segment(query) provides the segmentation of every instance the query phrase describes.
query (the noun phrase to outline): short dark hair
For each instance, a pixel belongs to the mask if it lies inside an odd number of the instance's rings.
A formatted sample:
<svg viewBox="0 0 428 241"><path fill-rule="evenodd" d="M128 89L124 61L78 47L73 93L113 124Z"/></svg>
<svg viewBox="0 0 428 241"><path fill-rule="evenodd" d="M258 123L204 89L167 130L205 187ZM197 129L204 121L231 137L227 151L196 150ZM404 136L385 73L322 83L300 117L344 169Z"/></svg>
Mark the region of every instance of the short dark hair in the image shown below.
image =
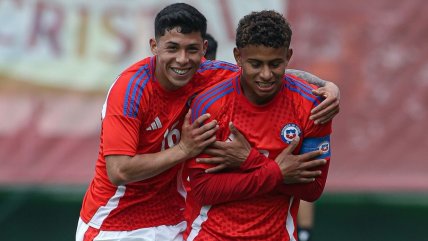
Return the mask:
<svg viewBox="0 0 428 241"><path fill-rule="evenodd" d="M292 31L290 25L283 15L273 10L264 10L257 12L253 12L243 17L239 22L236 32L236 45L238 48L242 48L248 45L262 45L268 47L277 48L284 47L289 48L290 46Z"/></svg>
<svg viewBox="0 0 428 241"><path fill-rule="evenodd" d="M202 37L205 38L207 26L207 21L204 15L192 6L184 3L176 3L168 6L164 8L156 15L155 22L155 37L158 38L164 35L166 31L179 27L181 33L186 34L193 32L200 32Z"/></svg>
<svg viewBox="0 0 428 241"><path fill-rule="evenodd" d="M205 54L205 58L210 60L214 60L216 57L216 56L218 45L217 41L215 40L213 36L208 33L207 33L204 39L208 41L208 46Z"/></svg>

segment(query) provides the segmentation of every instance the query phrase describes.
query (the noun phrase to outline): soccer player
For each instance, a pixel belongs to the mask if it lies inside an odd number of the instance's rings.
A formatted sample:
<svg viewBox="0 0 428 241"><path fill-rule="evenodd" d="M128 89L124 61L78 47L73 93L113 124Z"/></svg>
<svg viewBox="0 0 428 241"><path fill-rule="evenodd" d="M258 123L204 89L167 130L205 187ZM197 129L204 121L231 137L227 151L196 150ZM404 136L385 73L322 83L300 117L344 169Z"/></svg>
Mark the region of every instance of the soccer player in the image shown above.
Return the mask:
<svg viewBox="0 0 428 241"><path fill-rule="evenodd" d="M320 196L324 188L329 167L331 122L318 126L310 118L311 110L321 102L311 91L316 87L292 75L284 73L293 52L290 46L292 32L288 23L281 14L274 11L252 12L240 20L236 35L236 47L233 52L238 65L243 68L241 74L228 79L198 94L192 102L192 121L208 113L211 119L218 121L219 129L216 134L218 139L224 141L246 138L253 149L248 148L249 158L237 168L230 168L226 171L215 173L206 173L214 166L196 161L200 156L188 162L191 188L186 200L191 212L185 236L186 240L297 240L296 219L300 199L314 201ZM319 154L319 162L325 165L318 165L297 159L309 156L313 158ZM294 156L294 161L283 161L285 156L289 156L294 150L302 155Z"/></svg>
<svg viewBox="0 0 428 241"><path fill-rule="evenodd" d="M207 47L207 42L203 40L206 33L206 19L200 12L188 4L178 3L166 7L158 13L155 19L155 38L150 40L151 50L154 56L146 58L132 65L122 72L110 88L102 112L102 121L99 154L95 169L95 175L86 192L83 202L76 234L76 241L99 240L182 240L182 233L186 226L183 215L185 205L181 183L180 170L184 161L197 155L207 146L216 141L215 133L219 127L216 120L208 121L210 114L205 114L190 123L190 112L187 103L193 95L222 80L237 75L241 69L237 66L219 61L205 61L203 55ZM328 113L337 112L337 87L332 84L326 91L330 96L325 109L317 112L330 119ZM241 154L242 148L234 151ZM231 142L238 146L240 142Z"/></svg>
<svg viewBox="0 0 428 241"><path fill-rule="evenodd" d="M312 232L314 225L315 206L313 202L307 202L301 199L297 218L298 237L298 241L311 241L312 239Z"/></svg>
<svg viewBox="0 0 428 241"><path fill-rule="evenodd" d="M207 49L204 57L209 60L215 60L216 58L217 51L218 45L217 41L215 39L212 35L207 33L205 37L205 40L207 40Z"/></svg>

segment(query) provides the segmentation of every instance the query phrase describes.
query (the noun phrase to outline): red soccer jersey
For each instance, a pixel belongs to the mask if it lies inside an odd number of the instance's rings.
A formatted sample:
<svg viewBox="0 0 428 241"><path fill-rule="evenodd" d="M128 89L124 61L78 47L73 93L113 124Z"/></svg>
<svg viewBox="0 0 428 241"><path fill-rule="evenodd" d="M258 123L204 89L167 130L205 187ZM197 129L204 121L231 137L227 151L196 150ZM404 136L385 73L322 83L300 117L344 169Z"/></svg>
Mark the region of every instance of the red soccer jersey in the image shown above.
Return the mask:
<svg viewBox="0 0 428 241"><path fill-rule="evenodd" d="M102 122L99 155L96 164L95 175L85 195L80 215L83 221L96 229L122 231L162 225L175 225L183 220L184 198L180 193L181 183L177 178L177 174L182 165L178 165L154 177L141 181L119 186L112 185L107 175L105 155L126 155L133 156L137 154L155 153L173 146L178 143L184 116L187 111L189 98L207 87L217 83L221 80L237 74L239 70L236 66L221 61L203 61L199 69L189 84L175 91L168 91L162 88L156 80L154 75L155 65L155 56L138 62L127 69L120 75L110 88L102 113Z"/></svg>
<svg viewBox="0 0 428 241"><path fill-rule="evenodd" d="M280 92L268 103L262 106L253 105L241 92L239 76L220 83L197 95L192 104L192 120L205 113L211 113L211 119L218 120L220 128L216 136L220 140L232 139L228 125L230 121L243 133L252 146L256 148L260 153L253 149L249 157L240 168L220 173L206 174L204 170L213 166L198 163L193 159L187 163L191 187L187 197L187 205L189 212L188 227L184 236L188 241L193 240L296 240L296 218L300 199L312 201L318 198L323 190L328 172L328 164L320 168L323 175L310 184L298 184L288 185L282 183L282 176L278 166L273 160L298 134L301 138L296 153L308 152L319 148L325 152L320 158L330 159L330 147L329 138L331 131L331 123L324 125L316 125L309 118L311 109L320 103L319 99L310 92L314 87L303 80L285 74Z"/></svg>

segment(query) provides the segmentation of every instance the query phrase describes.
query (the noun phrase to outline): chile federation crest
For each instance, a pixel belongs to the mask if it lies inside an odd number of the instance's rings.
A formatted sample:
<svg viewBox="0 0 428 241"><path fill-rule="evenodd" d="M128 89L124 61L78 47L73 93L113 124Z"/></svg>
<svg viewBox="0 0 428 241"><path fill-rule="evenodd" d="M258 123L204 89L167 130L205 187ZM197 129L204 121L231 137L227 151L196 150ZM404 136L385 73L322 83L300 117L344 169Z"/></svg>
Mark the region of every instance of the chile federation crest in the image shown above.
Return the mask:
<svg viewBox="0 0 428 241"><path fill-rule="evenodd" d="M301 135L301 131L297 124L291 123L289 123L284 126L281 132L281 136L282 140L288 144L296 137Z"/></svg>

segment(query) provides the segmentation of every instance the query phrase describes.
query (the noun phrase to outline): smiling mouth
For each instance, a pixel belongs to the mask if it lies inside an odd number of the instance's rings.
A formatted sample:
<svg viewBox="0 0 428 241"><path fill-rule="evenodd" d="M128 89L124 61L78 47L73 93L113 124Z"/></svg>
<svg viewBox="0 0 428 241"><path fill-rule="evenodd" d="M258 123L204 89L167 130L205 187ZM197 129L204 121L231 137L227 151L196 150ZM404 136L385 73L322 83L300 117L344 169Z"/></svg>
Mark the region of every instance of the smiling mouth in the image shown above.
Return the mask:
<svg viewBox="0 0 428 241"><path fill-rule="evenodd" d="M188 73L191 69L191 68L186 69L182 69L172 68L171 66L171 70L175 73L179 75L184 75Z"/></svg>
<svg viewBox="0 0 428 241"><path fill-rule="evenodd" d="M274 82L256 82L257 86L263 89L266 88L271 88L274 84Z"/></svg>

